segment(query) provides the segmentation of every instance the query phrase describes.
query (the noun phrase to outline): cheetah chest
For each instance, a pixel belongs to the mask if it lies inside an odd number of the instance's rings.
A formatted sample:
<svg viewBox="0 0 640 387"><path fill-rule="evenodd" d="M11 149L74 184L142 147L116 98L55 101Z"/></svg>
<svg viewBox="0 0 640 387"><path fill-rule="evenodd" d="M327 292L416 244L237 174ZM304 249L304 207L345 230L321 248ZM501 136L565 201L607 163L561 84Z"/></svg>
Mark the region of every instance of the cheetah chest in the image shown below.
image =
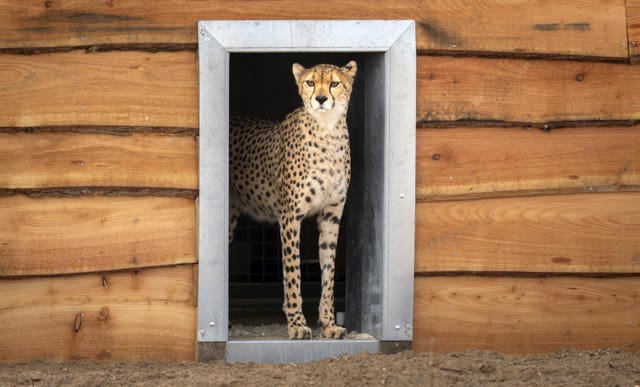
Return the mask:
<svg viewBox="0 0 640 387"><path fill-rule="evenodd" d="M310 148L310 157L307 162L308 172L305 185L309 204L308 214L314 214L331 204L341 203L345 200L349 182L349 172L348 165L349 161L347 154L348 141L330 141L326 142L316 142L317 146Z"/></svg>

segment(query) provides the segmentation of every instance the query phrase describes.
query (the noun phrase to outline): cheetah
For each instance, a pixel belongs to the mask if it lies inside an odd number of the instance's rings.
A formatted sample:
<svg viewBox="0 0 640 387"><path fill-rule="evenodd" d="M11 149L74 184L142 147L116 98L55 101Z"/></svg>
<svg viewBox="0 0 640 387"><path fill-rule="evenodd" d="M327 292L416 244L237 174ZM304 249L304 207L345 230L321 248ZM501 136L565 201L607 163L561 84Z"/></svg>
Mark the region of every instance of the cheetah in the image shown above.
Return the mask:
<svg viewBox="0 0 640 387"><path fill-rule="evenodd" d="M280 122L234 117L230 121L230 179L229 240L233 240L233 231L242 212L258 220L279 223L282 248L284 297L283 310L287 319L289 339L310 339L312 335L302 311L300 264L300 227L303 219L315 215L319 232L319 258L321 270L321 297L319 305L319 319L322 337L338 339L345 337L345 329L336 325L334 314L334 292L335 258L340 224L351 174L349 138L346 117L357 66L355 60L342 67L322 63L308 69L296 63L291 67L303 105L290 113Z"/></svg>

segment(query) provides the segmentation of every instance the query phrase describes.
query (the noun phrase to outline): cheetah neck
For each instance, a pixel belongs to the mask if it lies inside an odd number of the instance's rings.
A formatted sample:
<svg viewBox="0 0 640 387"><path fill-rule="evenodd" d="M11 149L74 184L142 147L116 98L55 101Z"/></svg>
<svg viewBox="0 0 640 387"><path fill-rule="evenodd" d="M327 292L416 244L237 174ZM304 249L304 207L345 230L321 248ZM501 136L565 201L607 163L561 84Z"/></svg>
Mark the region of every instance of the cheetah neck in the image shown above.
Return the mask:
<svg viewBox="0 0 640 387"><path fill-rule="evenodd" d="M334 133L341 130L342 126L346 119L346 111L342 112L337 109L333 109L333 110L325 112L312 112L306 111L305 113L309 115L317 124L319 128L327 133Z"/></svg>

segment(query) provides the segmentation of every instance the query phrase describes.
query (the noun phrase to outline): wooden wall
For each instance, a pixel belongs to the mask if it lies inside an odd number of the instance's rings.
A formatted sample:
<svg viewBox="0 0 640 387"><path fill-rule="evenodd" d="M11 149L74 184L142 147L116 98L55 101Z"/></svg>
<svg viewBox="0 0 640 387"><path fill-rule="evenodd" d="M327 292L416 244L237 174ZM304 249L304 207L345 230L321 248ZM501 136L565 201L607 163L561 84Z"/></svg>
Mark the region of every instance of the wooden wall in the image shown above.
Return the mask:
<svg viewBox="0 0 640 387"><path fill-rule="evenodd" d="M289 0L174 1L35 1L7 0L0 5L0 213L0 361L45 357L66 358L175 360L194 358L197 270L194 200L197 196L198 91L196 21L202 19L416 19L418 39L416 265L414 349L421 351L457 351L473 347L513 353L548 352L567 346L579 348L612 347L638 351L640 343L640 68L631 64L640 62L640 0L580 0L568 2L496 1L326 0L318 10Z"/></svg>

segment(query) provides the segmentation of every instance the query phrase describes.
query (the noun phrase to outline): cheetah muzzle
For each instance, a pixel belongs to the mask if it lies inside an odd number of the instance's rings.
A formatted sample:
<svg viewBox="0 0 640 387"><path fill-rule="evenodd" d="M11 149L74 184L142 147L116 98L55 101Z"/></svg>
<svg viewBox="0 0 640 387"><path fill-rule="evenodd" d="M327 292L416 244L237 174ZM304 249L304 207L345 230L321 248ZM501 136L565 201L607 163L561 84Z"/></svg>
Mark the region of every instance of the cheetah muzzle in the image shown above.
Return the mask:
<svg viewBox="0 0 640 387"><path fill-rule="evenodd" d="M231 242L239 214L245 213L258 220L279 222L281 238L285 297L283 307L287 320L289 338L294 339L311 339L311 333L302 311L300 264L300 229L302 220L309 216L316 216L319 233L318 243L322 285L319 312L322 336L329 338L344 338L345 329L336 325L334 313L334 292L335 258L340 224L350 179L350 150L346 117L357 64L353 60L343 67L321 64L308 69L294 63L292 70L303 105L289 114L280 122L233 117L230 123L230 183L229 238Z"/></svg>

